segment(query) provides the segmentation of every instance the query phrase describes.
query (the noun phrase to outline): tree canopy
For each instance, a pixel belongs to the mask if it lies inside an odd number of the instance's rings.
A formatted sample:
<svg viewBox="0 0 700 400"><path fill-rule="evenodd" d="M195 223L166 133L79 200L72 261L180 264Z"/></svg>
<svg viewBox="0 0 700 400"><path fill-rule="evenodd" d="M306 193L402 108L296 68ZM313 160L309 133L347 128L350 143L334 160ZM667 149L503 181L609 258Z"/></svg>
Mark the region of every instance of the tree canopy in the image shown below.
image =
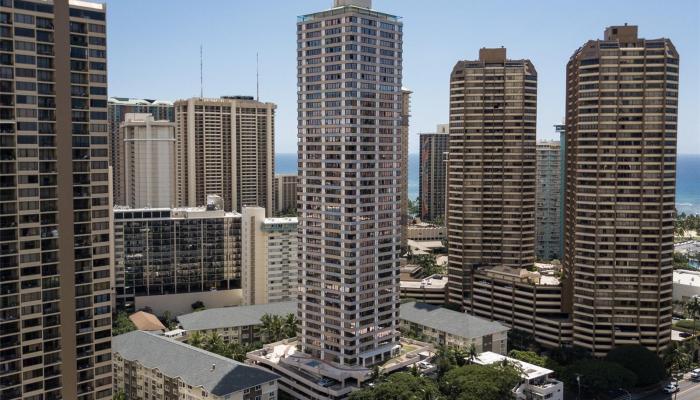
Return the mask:
<svg viewBox="0 0 700 400"><path fill-rule="evenodd" d="M643 387L654 384L662 380L666 375L665 369L662 361L657 354L640 345L629 345L615 348L608 353L605 359L607 361L616 363L633 372L637 378L637 385Z"/></svg>
<svg viewBox="0 0 700 400"><path fill-rule="evenodd" d="M348 399L352 400L434 400L443 399L435 382L429 378L414 375L408 372L399 372L389 376L373 387L367 388L353 392Z"/></svg>
<svg viewBox="0 0 700 400"><path fill-rule="evenodd" d="M480 365L472 364L454 368L447 372L440 381L440 387L441 391L448 399L461 400L501 400L514 399L513 389L521 380L520 373L513 365L507 364Z"/></svg>
<svg viewBox="0 0 700 400"><path fill-rule="evenodd" d="M584 398L594 398L600 395L619 388L628 389L633 388L637 382L637 378L635 374L621 365L613 362L589 359L576 362L563 369L560 378L565 384L568 389L575 393L578 388L577 377L580 377L581 392Z"/></svg>
<svg viewBox="0 0 700 400"><path fill-rule="evenodd" d="M136 327L125 312L119 312L113 322L112 336L116 336L136 330Z"/></svg>

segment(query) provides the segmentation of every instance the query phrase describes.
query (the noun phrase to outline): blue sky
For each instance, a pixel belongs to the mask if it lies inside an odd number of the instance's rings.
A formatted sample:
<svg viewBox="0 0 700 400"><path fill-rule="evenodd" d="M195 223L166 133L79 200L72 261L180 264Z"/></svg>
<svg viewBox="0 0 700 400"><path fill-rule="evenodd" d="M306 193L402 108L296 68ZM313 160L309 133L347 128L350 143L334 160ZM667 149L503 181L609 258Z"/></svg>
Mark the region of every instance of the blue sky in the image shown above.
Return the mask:
<svg viewBox="0 0 700 400"><path fill-rule="evenodd" d="M530 58L538 71L538 138L555 138L552 125L561 122L564 115L565 65L572 53L589 39L601 38L606 26L626 23L638 25L641 38L669 37L673 41L681 56L679 123L679 153L700 153L700 0L597 0L575 1L549 0L374 0L373 8L404 17L404 86L413 89L410 152L417 152L418 133L433 131L436 124L447 122L449 73L458 59L476 59L480 47L507 47L509 59ZM260 100L277 103L276 152L295 152L296 145L296 16L330 8L331 0L108 0L108 22L109 89L111 96L154 98L173 100L199 95L199 45L204 45L204 95L211 97L236 94L255 95L256 51L260 58Z"/></svg>

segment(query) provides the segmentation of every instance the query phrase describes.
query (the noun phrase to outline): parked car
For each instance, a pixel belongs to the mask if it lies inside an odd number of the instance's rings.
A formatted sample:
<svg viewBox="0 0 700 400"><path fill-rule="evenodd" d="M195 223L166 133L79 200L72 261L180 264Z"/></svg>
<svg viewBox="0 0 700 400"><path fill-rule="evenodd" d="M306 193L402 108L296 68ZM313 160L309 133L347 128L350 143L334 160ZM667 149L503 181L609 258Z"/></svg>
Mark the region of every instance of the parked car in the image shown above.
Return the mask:
<svg viewBox="0 0 700 400"><path fill-rule="evenodd" d="M696 381L700 381L700 368L696 368L691 371L690 376L691 380Z"/></svg>
<svg viewBox="0 0 700 400"><path fill-rule="evenodd" d="M670 394L677 392L679 390L679 386L677 384L673 383L669 383L662 389L665 393Z"/></svg>

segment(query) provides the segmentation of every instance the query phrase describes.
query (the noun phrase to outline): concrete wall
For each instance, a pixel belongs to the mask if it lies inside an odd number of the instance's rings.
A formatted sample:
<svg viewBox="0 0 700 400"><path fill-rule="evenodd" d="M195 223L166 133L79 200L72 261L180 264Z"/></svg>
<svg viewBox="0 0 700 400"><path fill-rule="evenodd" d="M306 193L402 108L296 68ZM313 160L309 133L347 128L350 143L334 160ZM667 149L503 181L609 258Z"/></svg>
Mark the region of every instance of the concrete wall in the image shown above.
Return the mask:
<svg viewBox="0 0 700 400"><path fill-rule="evenodd" d="M215 291L166 295L135 297L135 307L137 310L145 307L150 307L155 315L162 315L166 310L175 316L192 312L191 304L199 300L203 302L206 308L213 308L242 305L242 289L233 289L231 290Z"/></svg>

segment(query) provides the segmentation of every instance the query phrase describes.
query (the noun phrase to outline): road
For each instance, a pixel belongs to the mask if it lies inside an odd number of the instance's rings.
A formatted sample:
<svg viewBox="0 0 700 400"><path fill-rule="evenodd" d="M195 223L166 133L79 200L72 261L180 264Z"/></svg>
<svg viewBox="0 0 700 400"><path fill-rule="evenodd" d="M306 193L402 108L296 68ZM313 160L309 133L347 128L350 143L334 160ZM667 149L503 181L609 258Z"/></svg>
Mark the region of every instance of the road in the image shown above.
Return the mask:
<svg viewBox="0 0 700 400"><path fill-rule="evenodd" d="M696 400L700 399L700 382L693 382L685 379L680 382L680 390L675 394L666 394L660 391L656 393L651 394L645 397L639 398L639 400Z"/></svg>

